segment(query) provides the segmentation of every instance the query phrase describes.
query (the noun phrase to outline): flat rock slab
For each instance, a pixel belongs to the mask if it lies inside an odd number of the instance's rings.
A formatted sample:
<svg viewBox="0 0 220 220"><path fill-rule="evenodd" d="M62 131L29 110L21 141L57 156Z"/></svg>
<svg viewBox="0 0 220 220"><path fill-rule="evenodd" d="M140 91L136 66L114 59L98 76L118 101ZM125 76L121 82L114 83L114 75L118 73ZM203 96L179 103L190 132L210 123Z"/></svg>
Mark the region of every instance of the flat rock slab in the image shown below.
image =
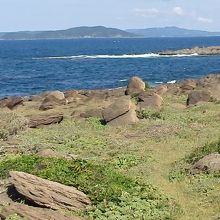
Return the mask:
<svg viewBox="0 0 220 220"><path fill-rule="evenodd" d="M29 120L29 127L31 128L35 128L40 127L46 125L55 124L60 123L63 119L63 115L61 114L45 114L47 115L43 115L31 116Z"/></svg>
<svg viewBox="0 0 220 220"><path fill-rule="evenodd" d="M8 217L14 214L16 214L21 217L26 219L27 220L70 220L80 220L80 218L67 216L56 211L49 209L33 207L22 204L12 202L9 206L8 206L4 208L3 209L0 214L1 219L5 220Z"/></svg>
<svg viewBox="0 0 220 220"><path fill-rule="evenodd" d="M61 209L66 209L74 211L79 210L85 210L87 206L91 204L90 199L82 192L73 187L71 187L55 182L43 179L23 172L11 171L9 181L12 186L14 186L16 191L21 195L39 206L48 208L56 210Z"/></svg>

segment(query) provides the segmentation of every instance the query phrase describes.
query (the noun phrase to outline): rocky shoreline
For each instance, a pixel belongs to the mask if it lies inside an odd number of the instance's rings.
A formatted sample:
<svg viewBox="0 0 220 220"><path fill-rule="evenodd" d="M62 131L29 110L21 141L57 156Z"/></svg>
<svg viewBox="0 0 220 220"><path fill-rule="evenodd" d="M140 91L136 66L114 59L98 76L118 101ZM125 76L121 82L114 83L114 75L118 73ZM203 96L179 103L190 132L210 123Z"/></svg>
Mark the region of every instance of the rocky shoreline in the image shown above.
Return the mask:
<svg viewBox="0 0 220 220"><path fill-rule="evenodd" d="M220 46L212 46L210 47L196 47L188 49L172 50L170 50L159 52L159 55L166 55L170 56L175 55L199 55L203 56L204 54L204 56L209 55L220 55Z"/></svg>
<svg viewBox="0 0 220 220"><path fill-rule="evenodd" d="M52 91L33 96L19 97L7 97L0 100L0 189L0 215L0 219L7 219L10 215L15 213L19 216L32 220L37 219L41 220L54 219L106 219L115 214L109 209L111 198L115 208L121 208L118 203L114 203L115 199L121 196L121 191L127 193L135 184L121 174L121 166L127 165L125 172L129 171L129 166L136 168L144 162L147 167L155 164L147 163L151 151L155 150L157 164L161 163L157 170L163 169L163 159L170 165L171 161L164 156L165 154L176 155L173 151L179 152L180 142L185 146L188 154L188 146L204 137L205 142L211 130L210 136L214 134L218 135L219 124L220 82L220 74L212 74L199 79L191 79L179 81L173 84L165 84L152 88L137 75L130 79L126 88L107 90L97 90L79 91L75 90L65 91ZM200 173L220 171L220 154L213 150L201 156L188 166L187 175L195 175ZM171 217L172 212L166 200L159 200L155 197L156 204L161 203L167 207ZM134 208L137 212L147 216L152 211L143 214L142 206L135 203ZM135 190L130 192L132 196L136 196L134 201L141 198L142 190L140 196ZM165 153L161 153L161 159L157 158L160 154L157 148L160 141L161 150L165 149ZM89 211L92 216L100 215L100 218L85 218ZM157 213L161 209L150 205L151 209ZM100 205L102 212L93 212L94 206L98 211ZM143 201L151 203L152 196ZM93 166L94 156L99 159ZM101 161L108 167L96 164ZM105 198L110 183L110 193ZM139 171L131 172L131 176L136 175ZM119 174L114 171L119 165ZM82 153L88 147L90 152ZM137 160L130 159L137 154ZM128 220L130 214L126 212L122 216L127 215ZM20 135L28 135L23 140ZM172 162L180 159L178 158L172 158ZM141 170L141 175L145 174L145 170ZM70 211L74 215L67 215ZM127 188L126 184L133 185ZM161 216L157 219L166 219ZM116 160L116 165L111 164ZM149 186L144 186L147 191ZM9 172L5 175L7 168ZM172 143L176 144L175 148Z"/></svg>

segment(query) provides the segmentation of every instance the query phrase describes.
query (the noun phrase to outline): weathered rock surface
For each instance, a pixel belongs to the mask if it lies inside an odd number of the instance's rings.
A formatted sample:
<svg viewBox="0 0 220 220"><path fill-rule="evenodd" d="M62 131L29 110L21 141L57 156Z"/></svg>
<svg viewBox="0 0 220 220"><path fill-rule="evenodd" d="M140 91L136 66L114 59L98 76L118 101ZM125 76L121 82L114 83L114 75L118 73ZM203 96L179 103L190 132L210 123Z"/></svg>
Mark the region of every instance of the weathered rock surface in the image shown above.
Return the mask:
<svg viewBox="0 0 220 220"><path fill-rule="evenodd" d="M8 97L10 98L5 98L1 100L0 101L0 107L6 107L12 110L13 109L17 106L23 104L23 98L21 97Z"/></svg>
<svg viewBox="0 0 220 220"><path fill-rule="evenodd" d="M102 113L103 110L101 109L91 109L87 111L80 114L80 117L85 118L95 117L98 118L102 119L103 118Z"/></svg>
<svg viewBox="0 0 220 220"><path fill-rule="evenodd" d="M207 102L211 101L212 97L211 98L211 93L209 91L199 90L198 91L194 91L190 92L188 96L187 103L188 107L190 105L194 105L200 102Z"/></svg>
<svg viewBox="0 0 220 220"><path fill-rule="evenodd" d="M126 95L131 95L138 94L144 91L145 89L145 82L140 78L136 76L133 77L129 80L127 88L125 92Z"/></svg>
<svg viewBox="0 0 220 220"><path fill-rule="evenodd" d="M112 104L110 106L103 110L103 117L104 121L110 125L124 125L137 122L138 120L137 115L136 117L135 107L133 103L131 101L129 97L122 97L118 99Z"/></svg>
<svg viewBox="0 0 220 220"><path fill-rule="evenodd" d="M204 157L194 164L191 170L191 173L194 174L204 172L215 172L220 171L220 154L216 153L215 153L208 155Z"/></svg>
<svg viewBox="0 0 220 220"><path fill-rule="evenodd" d="M63 185L62 184L50 181L25 173L21 172L11 171L9 180L11 184L19 194L41 207L50 208L55 210L62 209L66 209L75 211L76 210L84 210L87 206L91 204L90 199L82 192L77 190L76 188Z"/></svg>
<svg viewBox="0 0 220 220"><path fill-rule="evenodd" d="M220 46L213 46L209 47L196 47L189 49L174 50L173 51L171 50L159 52L160 55L190 55L194 54L197 55L195 54L202 55L219 55L220 53Z"/></svg>
<svg viewBox="0 0 220 220"><path fill-rule="evenodd" d="M45 110L52 109L57 106L62 105L68 104L66 100L63 92L55 91L53 92L48 93L48 94L41 104L40 109L41 110Z"/></svg>
<svg viewBox="0 0 220 220"><path fill-rule="evenodd" d="M22 204L12 202L9 206L3 208L3 209L0 214L1 219L4 220L8 217L14 214L16 214L19 216L28 220L71 220L80 220L80 218L76 217L71 217L60 213L60 212L49 209L35 207L29 206Z"/></svg>
<svg viewBox="0 0 220 220"><path fill-rule="evenodd" d="M35 128L40 127L46 125L55 124L60 123L63 119L63 115L61 114L47 114L43 115L31 116L29 120L29 127L31 128Z"/></svg>
<svg viewBox="0 0 220 220"><path fill-rule="evenodd" d="M155 93L161 96L162 96L168 91L168 87L165 85L161 85L159 86L154 89Z"/></svg>
<svg viewBox="0 0 220 220"><path fill-rule="evenodd" d="M163 100L161 96L155 93L151 93L145 92L143 93L138 96L139 100L138 105L138 110L142 110L150 108L154 108L159 109L161 106L163 102Z"/></svg>

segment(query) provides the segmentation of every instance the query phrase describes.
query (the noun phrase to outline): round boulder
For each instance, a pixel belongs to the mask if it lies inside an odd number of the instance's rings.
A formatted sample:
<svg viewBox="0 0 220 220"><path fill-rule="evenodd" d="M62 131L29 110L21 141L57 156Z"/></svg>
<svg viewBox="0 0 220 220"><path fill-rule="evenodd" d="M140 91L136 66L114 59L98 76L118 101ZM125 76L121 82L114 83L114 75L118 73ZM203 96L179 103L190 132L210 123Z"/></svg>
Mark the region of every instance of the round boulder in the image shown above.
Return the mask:
<svg viewBox="0 0 220 220"><path fill-rule="evenodd" d="M145 82L140 78L136 76L135 76L133 77L129 80L129 82L127 88L125 92L126 95L131 95L138 94L144 91L145 91Z"/></svg>

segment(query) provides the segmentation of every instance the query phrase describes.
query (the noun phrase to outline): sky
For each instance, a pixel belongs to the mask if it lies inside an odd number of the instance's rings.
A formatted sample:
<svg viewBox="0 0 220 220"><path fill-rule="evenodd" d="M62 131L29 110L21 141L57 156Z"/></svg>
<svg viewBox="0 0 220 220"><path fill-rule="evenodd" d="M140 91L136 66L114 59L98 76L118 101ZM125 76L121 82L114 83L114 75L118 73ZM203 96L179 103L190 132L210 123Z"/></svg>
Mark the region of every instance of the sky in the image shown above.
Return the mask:
<svg viewBox="0 0 220 220"><path fill-rule="evenodd" d="M20 31L29 30L54 30L65 29L78 26L96 26L100 25L124 29L133 28L148 28L153 27L176 26L184 28L205 30L212 31L220 31L220 0L0 0L0 32Z"/></svg>

